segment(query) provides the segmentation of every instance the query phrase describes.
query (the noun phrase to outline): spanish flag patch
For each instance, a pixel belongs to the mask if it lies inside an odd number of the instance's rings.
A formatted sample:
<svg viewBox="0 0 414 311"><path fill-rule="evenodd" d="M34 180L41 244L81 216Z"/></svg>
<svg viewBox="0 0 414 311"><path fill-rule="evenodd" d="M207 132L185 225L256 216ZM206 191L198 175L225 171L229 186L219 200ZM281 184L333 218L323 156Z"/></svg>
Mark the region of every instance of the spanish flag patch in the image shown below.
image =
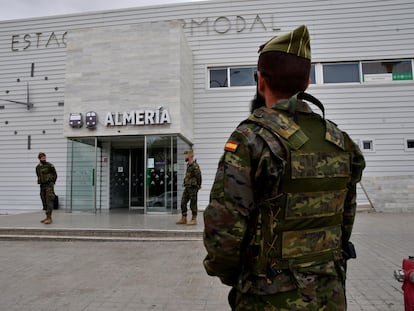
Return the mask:
<svg viewBox="0 0 414 311"><path fill-rule="evenodd" d="M234 152L236 151L239 145L238 143L229 141L230 142L227 142L224 149L227 151Z"/></svg>

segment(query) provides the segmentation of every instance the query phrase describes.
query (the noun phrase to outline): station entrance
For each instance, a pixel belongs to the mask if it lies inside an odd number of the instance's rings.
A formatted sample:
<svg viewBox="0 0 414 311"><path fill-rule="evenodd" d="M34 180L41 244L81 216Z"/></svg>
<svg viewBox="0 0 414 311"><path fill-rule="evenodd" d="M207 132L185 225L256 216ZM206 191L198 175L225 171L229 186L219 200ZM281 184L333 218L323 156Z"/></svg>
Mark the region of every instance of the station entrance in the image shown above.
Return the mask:
<svg viewBox="0 0 414 311"><path fill-rule="evenodd" d="M184 177L186 165L183 159L183 152L191 146L178 136L152 136L141 136L103 137L87 139L69 140L68 153L68 189L67 197L69 201L67 205L71 211L80 210L96 210L107 209L112 210L135 211L139 213L175 213L183 190L182 183Z"/></svg>

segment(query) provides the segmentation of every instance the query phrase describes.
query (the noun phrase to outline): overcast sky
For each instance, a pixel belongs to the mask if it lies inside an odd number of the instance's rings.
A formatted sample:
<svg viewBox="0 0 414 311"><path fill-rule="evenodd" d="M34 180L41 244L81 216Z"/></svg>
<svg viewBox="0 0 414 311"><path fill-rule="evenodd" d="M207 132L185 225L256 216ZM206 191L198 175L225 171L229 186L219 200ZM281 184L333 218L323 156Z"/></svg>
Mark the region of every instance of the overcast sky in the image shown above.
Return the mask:
<svg viewBox="0 0 414 311"><path fill-rule="evenodd" d="M202 1L206 0L0 0L0 20L7 20L54 15L68 14L75 13L93 11L116 9L122 8L147 6L176 3Z"/></svg>

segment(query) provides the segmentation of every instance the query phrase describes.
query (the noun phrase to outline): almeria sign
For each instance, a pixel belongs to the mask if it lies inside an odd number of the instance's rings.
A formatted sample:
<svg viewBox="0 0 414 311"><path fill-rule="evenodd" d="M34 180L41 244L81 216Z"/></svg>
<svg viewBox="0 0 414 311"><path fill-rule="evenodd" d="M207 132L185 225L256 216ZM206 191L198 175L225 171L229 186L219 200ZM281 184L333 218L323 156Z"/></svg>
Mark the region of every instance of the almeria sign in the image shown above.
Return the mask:
<svg viewBox="0 0 414 311"><path fill-rule="evenodd" d="M156 109L136 110L131 111L119 112L107 112L104 123L105 126L113 126L142 125L157 125L170 124L171 120L170 115L167 109L160 108Z"/></svg>

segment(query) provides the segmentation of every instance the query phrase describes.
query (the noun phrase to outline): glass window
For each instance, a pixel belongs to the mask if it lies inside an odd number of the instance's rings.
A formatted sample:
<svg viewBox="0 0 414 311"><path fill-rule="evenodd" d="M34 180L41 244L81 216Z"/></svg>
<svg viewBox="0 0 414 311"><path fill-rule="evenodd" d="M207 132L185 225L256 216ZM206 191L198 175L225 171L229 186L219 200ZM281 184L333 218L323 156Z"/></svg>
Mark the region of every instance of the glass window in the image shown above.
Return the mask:
<svg viewBox="0 0 414 311"><path fill-rule="evenodd" d="M414 139L407 139L406 142L406 149L414 150Z"/></svg>
<svg viewBox="0 0 414 311"><path fill-rule="evenodd" d="M386 81L405 80L413 80L412 71L412 65L410 60L397 60L395 61L367 62L362 62L362 71L365 82Z"/></svg>
<svg viewBox="0 0 414 311"><path fill-rule="evenodd" d="M315 69L315 65L313 64L311 65L310 76L310 82L311 84L315 84L316 82Z"/></svg>
<svg viewBox="0 0 414 311"><path fill-rule="evenodd" d="M256 66L251 67L237 67L217 68L209 69L209 87L212 88L229 87L252 86L256 86L254 75L257 70Z"/></svg>
<svg viewBox="0 0 414 311"><path fill-rule="evenodd" d="M209 81L210 88L226 87L228 86L227 81L228 81L227 76L227 69L225 68L223 69L210 69L209 71L210 79L210 83Z"/></svg>
<svg viewBox="0 0 414 311"><path fill-rule="evenodd" d="M230 85L231 87L236 86L249 86L256 85L254 77L254 73L257 71L256 67L251 67L245 68L247 67L241 68L230 68Z"/></svg>
<svg viewBox="0 0 414 311"><path fill-rule="evenodd" d="M362 140L361 143L361 149L364 151L375 151L374 146L374 141L372 140Z"/></svg>
<svg viewBox="0 0 414 311"><path fill-rule="evenodd" d="M324 83L341 83L360 82L359 67L359 63L333 63L329 64L323 64L323 75Z"/></svg>

